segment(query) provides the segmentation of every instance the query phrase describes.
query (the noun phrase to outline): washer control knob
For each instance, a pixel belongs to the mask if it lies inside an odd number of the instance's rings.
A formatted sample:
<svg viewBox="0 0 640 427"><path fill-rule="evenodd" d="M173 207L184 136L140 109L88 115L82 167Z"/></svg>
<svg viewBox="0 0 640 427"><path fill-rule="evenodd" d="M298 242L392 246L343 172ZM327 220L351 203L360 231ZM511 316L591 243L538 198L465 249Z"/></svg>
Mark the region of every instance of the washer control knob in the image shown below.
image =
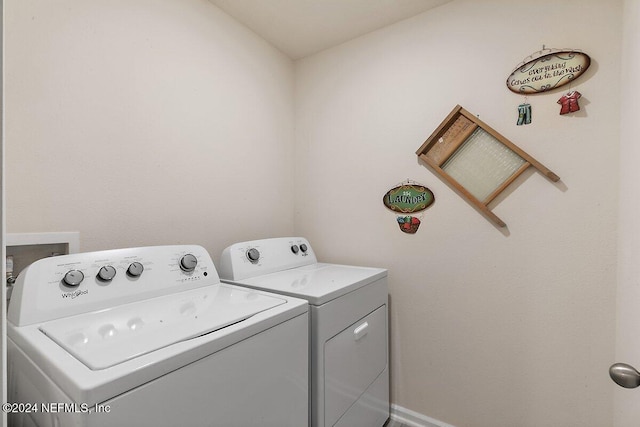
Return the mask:
<svg viewBox="0 0 640 427"><path fill-rule="evenodd" d="M195 268L197 265L197 259L194 255L190 254L186 254L181 258L180 263L180 267L183 271L188 272L192 272Z"/></svg>
<svg viewBox="0 0 640 427"><path fill-rule="evenodd" d="M138 277L142 274L144 270L144 266L139 262L132 262L127 269L127 274L132 277Z"/></svg>
<svg viewBox="0 0 640 427"><path fill-rule="evenodd" d="M64 275L63 280L62 280L65 285L71 287L77 287L82 282L84 278L84 274L79 270L70 270Z"/></svg>
<svg viewBox="0 0 640 427"><path fill-rule="evenodd" d="M295 254L297 254L299 252L299 248L297 244L296 246L295 244L291 246L291 251Z"/></svg>
<svg viewBox="0 0 640 427"><path fill-rule="evenodd" d="M300 245L300 250L304 253L306 253L308 249L307 245L303 243L303 244Z"/></svg>
<svg viewBox="0 0 640 427"><path fill-rule="evenodd" d="M97 278L102 281L106 281L106 282L110 281L114 278L116 274L116 270L113 266L109 265L100 268L97 274Z"/></svg>
<svg viewBox="0 0 640 427"><path fill-rule="evenodd" d="M251 248L246 252L246 256L249 260L249 261L253 263L257 263L260 257L260 252L255 248Z"/></svg>

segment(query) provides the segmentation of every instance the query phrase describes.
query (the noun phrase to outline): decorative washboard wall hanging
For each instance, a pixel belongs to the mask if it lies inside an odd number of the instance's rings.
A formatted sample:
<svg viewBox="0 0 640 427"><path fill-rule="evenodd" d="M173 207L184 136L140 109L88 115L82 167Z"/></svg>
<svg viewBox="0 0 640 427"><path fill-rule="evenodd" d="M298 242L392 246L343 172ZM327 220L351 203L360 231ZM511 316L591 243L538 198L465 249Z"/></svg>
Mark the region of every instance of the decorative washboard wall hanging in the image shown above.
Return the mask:
<svg viewBox="0 0 640 427"><path fill-rule="evenodd" d="M496 131L463 108L458 104L447 117L416 152L419 158L453 187L476 208L498 226L505 227L505 223L489 209L488 204L492 201L529 167L533 166L552 181L557 182L561 178Z"/></svg>

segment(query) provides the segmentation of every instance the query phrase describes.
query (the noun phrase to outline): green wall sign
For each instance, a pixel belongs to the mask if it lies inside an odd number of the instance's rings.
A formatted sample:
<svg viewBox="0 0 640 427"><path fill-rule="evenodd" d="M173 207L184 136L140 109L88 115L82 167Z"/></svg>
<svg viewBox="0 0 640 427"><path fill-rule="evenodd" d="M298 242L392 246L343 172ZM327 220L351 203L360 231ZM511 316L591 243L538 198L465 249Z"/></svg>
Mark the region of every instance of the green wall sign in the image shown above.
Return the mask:
<svg viewBox="0 0 640 427"><path fill-rule="evenodd" d="M393 188L386 193L383 198L383 202L386 207L396 212L405 213L410 213L419 212L425 209L434 203L435 199L433 192L424 186L412 184L405 184Z"/></svg>

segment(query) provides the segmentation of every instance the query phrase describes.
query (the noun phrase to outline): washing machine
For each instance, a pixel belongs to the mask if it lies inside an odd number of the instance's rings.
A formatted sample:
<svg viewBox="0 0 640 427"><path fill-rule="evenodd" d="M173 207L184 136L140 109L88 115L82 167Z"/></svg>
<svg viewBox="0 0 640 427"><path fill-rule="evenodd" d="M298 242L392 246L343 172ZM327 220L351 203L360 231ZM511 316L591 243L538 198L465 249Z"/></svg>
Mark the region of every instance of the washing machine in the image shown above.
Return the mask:
<svg viewBox="0 0 640 427"><path fill-rule="evenodd" d="M221 283L208 251L198 245L179 245L123 249L68 255L39 260L28 267L18 277L8 309L8 403L3 408L9 415L10 425L19 427L168 426L196 426L245 427L249 426L298 427L306 425L308 418L308 304L306 300Z"/></svg>
<svg viewBox="0 0 640 427"><path fill-rule="evenodd" d="M306 238L277 238L236 243L223 251L219 265L219 271L223 282L276 293L284 296L306 299L310 305L311 320L310 339L310 366L311 426L381 427L389 417L388 311L387 269L320 263Z"/></svg>

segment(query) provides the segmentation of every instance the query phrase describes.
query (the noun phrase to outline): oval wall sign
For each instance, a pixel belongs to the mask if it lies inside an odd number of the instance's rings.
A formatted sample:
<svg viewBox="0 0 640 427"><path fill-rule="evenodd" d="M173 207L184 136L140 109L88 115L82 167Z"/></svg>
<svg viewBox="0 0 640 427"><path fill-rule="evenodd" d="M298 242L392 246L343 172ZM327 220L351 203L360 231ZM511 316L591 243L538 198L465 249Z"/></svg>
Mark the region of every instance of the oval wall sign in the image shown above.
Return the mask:
<svg viewBox="0 0 640 427"><path fill-rule="evenodd" d="M383 202L386 207L396 212L409 213L418 212L424 210L432 204L435 200L434 195L431 190L421 185L409 184L405 184L393 188L386 193L383 198Z"/></svg>
<svg viewBox="0 0 640 427"><path fill-rule="evenodd" d="M587 70L590 65L590 57L581 51L561 51L547 54L532 60L520 66L510 74L507 80L507 87L513 92L521 94L533 94L555 89L571 82L580 76Z"/></svg>

